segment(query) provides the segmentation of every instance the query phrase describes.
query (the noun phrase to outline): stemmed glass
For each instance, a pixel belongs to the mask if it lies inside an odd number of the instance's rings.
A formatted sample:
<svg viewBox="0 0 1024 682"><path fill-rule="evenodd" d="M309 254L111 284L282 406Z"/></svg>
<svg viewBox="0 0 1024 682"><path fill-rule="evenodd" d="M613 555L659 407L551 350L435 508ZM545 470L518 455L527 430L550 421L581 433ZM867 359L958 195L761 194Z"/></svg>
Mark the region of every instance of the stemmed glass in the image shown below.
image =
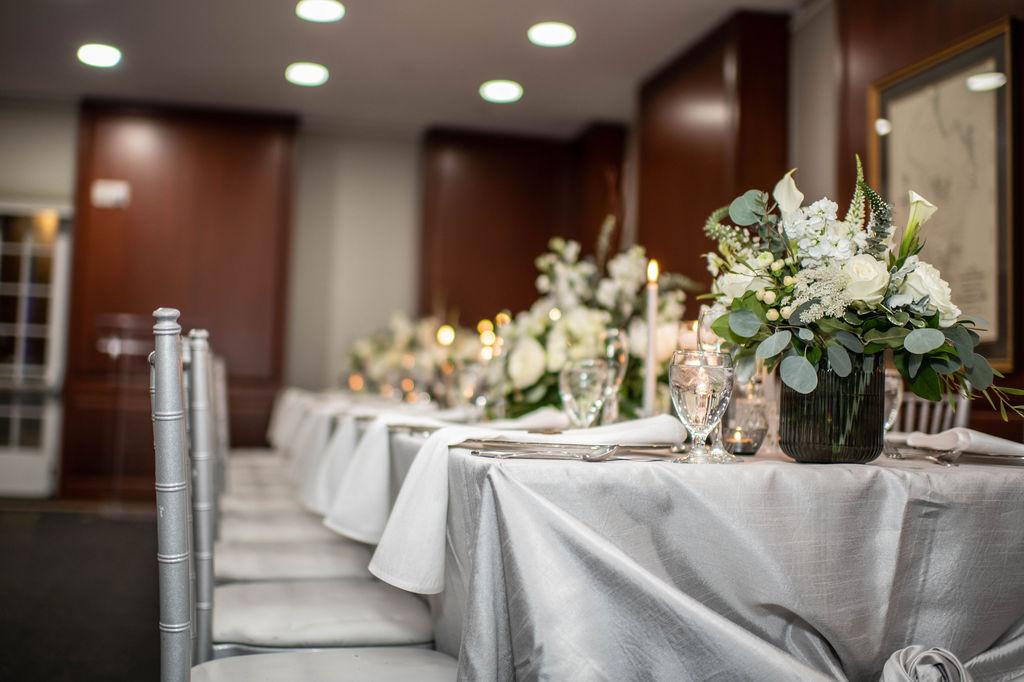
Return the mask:
<svg viewBox="0 0 1024 682"><path fill-rule="evenodd" d="M733 388L734 372L731 356L726 353L699 350L695 351L675 351L670 369L670 382L673 405L679 417L691 435L692 445L688 453L672 461L686 463L723 463L738 460L727 452L723 458L707 448L705 442L710 432L718 425L728 405Z"/></svg>
<svg viewBox="0 0 1024 682"><path fill-rule="evenodd" d="M713 320L710 306L702 305L699 314L697 332L698 349L709 352L721 352L722 339L713 332L712 327ZM726 448L723 442L721 421L711 432L712 440L711 453L715 459L730 461L738 461Z"/></svg>
<svg viewBox="0 0 1024 682"><path fill-rule="evenodd" d="M619 417L619 392L627 370L629 354L628 339L626 334L623 330L615 328L609 328L601 336L601 345L603 357L608 363L611 374L608 382L606 398L602 414L602 423L615 423Z"/></svg>
<svg viewBox="0 0 1024 682"><path fill-rule="evenodd" d="M564 366L559 375L559 386L563 407L574 427L579 428L588 428L594 423L601 411L608 393L608 388L611 378L611 372L608 361L601 359L572 360Z"/></svg>
<svg viewBox="0 0 1024 682"><path fill-rule="evenodd" d="M898 370L886 367L884 378L884 413L883 434L889 433L896 424L902 402L904 391L903 379ZM896 459L901 458L897 451L886 448L887 456Z"/></svg>

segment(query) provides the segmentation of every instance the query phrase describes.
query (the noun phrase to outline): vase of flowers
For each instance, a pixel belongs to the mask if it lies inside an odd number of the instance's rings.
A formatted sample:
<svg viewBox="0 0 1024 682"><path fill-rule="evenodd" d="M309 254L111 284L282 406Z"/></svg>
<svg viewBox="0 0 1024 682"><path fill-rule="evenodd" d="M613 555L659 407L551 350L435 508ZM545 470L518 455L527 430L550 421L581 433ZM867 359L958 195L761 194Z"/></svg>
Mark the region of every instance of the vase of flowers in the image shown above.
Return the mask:
<svg viewBox="0 0 1024 682"><path fill-rule="evenodd" d="M895 242L891 206L864 181L861 165L857 158L857 181L850 207L841 219L836 204L825 197L806 207L790 171L776 185L772 194L752 189L710 216L704 230L718 245L718 250L705 256L715 281L710 296L714 300L712 329L732 347L740 382L751 375L758 363L778 372L783 385L780 409L780 448L796 460L808 462L867 462L881 454L883 433L883 365L888 354L914 393L928 400L951 399L960 394L984 396L1006 419L1008 412L1024 415L1024 407L1012 404L1009 396L1024 394L1024 390L994 386L994 376L1000 376L976 350L980 323L962 315L938 269L921 259L920 229L937 208L915 192L910 192L910 215L900 240Z"/></svg>

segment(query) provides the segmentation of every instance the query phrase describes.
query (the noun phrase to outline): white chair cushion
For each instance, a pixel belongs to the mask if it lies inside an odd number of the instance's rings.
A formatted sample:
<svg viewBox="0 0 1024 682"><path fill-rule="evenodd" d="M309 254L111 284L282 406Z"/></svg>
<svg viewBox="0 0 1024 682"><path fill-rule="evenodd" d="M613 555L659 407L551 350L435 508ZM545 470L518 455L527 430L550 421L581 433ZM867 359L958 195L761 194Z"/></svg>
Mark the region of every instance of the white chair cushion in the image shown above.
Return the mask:
<svg viewBox="0 0 1024 682"><path fill-rule="evenodd" d="M375 580L345 579L346 580L284 581L230 584L217 587L214 593L214 642L264 647L307 648L326 648L364 646L396 646L426 644L434 640L429 609L421 598Z"/></svg>
<svg viewBox="0 0 1024 682"><path fill-rule="evenodd" d="M277 653L234 657L212 661L192 669L191 682L410 682L449 682L456 679L457 669L456 659L436 651L422 649L381 647L358 649L293 653Z"/></svg>
<svg viewBox="0 0 1024 682"><path fill-rule="evenodd" d="M339 535L324 526L321 520L308 513L301 512L256 512L245 515L224 515L220 521L220 538L226 542L300 542L317 541L328 542L340 540Z"/></svg>
<svg viewBox="0 0 1024 682"><path fill-rule="evenodd" d="M218 542L215 546L214 558L215 578L219 581L311 580L337 578L368 578L370 574L367 569L372 554L367 546L338 538L330 542L268 542L252 543Z"/></svg>
<svg viewBox="0 0 1024 682"><path fill-rule="evenodd" d="M269 512L300 512L305 510L293 495L283 496L276 495L262 496L227 494L220 497L219 504L220 513L227 515L236 514L261 514Z"/></svg>

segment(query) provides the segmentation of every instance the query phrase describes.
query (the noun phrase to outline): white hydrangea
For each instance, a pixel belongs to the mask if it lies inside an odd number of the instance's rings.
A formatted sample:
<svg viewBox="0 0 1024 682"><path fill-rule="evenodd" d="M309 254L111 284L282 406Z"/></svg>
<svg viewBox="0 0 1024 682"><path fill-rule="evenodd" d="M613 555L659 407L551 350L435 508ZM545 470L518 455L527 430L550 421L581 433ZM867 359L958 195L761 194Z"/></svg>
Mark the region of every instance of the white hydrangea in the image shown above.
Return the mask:
<svg viewBox="0 0 1024 682"><path fill-rule="evenodd" d="M804 268L814 268L830 261L849 259L856 255L867 245L867 233L858 226L846 223L838 219L838 205L826 197L791 213L783 223L783 228L788 238L797 244L797 257Z"/></svg>

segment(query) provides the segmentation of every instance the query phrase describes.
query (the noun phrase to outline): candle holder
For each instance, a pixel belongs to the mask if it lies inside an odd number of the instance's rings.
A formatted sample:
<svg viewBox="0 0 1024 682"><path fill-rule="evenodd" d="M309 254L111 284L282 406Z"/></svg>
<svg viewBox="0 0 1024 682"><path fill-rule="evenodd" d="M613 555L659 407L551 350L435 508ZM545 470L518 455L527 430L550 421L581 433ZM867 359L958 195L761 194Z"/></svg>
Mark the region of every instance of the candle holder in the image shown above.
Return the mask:
<svg viewBox="0 0 1024 682"><path fill-rule="evenodd" d="M751 456L756 454L765 440L768 430L767 406L760 393L758 385L752 382L742 385L737 385L734 390L734 396L722 425L722 443L729 453L740 456Z"/></svg>

